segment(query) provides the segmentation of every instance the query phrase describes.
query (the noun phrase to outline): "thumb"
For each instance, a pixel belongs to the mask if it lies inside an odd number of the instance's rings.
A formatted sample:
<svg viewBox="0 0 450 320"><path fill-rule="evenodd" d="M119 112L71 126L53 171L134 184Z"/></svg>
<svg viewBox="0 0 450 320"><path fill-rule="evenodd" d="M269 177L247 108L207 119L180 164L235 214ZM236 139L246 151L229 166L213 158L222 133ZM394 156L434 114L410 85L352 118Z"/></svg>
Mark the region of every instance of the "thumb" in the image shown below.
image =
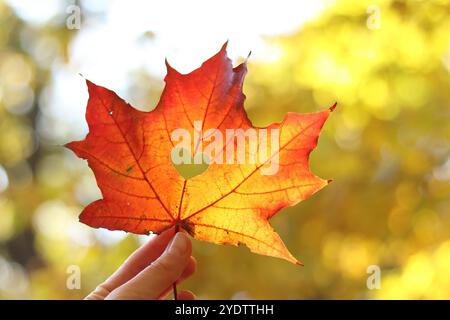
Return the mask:
<svg viewBox="0 0 450 320"><path fill-rule="evenodd" d="M186 234L182 232L178 232L174 237L172 241L167 247L163 254L151 264L129 281L111 292L106 299L156 299L180 277L183 271L189 263L192 250L192 246L190 240Z"/></svg>

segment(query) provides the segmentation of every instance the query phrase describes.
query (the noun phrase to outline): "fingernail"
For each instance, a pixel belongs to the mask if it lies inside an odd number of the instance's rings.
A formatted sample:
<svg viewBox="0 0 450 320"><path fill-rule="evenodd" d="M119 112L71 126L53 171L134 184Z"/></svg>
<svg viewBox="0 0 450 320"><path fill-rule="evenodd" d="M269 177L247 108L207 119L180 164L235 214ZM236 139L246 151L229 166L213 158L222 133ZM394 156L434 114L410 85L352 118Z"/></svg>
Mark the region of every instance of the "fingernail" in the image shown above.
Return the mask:
<svg viewBox="0 0 450 320"><path fill-rule="evenodd" d="M177 254L179 255L184 254L188 246L188 241L187 236L183 233L182 232L178 232L173 239L173 240L169 246L169 250L167 250L171 253Z"/></svg>

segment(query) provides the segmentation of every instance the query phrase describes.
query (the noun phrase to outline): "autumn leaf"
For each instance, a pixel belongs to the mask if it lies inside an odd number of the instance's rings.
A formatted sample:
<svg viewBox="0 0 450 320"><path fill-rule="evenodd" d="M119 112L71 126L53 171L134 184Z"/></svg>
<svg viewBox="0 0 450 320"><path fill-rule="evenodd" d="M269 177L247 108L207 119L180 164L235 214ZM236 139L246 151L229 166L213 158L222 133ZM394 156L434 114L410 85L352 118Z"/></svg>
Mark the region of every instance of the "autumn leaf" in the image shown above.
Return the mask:
<svg viewBox="0 0 450 320"><path fill-rule="evenodd" d="M309 169L308 161L310 152L315 148L321 128L334 107L318 112L306 114L288 113L281 123L275 123L265 128L253 127L243 107L245 97L242 91L243 80L246 73L246 61L234 68L226 53L226 43L220 51L188 75L179 73L166 62L167 68L166 85L156 108L150 112L137 111L112 91L87 81L89 96L86 114L89 132L84 140L72 142L66 145L80 157L86 159L94 173L103 198L88 205L80 215L80 221L90 226L130 232L138 234L159 233L175 225L186 230L194 238L220 244L245 244L252 252L282 258L301 265L289 252L278 235L267 221L281 209L298 203L327 185L328 181L315 176ZM212 143L212 135L202 134L209 129L214 129L214 137L226 136L227 130L235 129L239 132L213 150L210 164L205 172L190 179L183 179L170 158L177 144L172 133L181 128L193 134L189 156L194 157L207 149ZM238 137L244 137L248 129L257 130L266 129L266 140L257 140L256 150L248 146L239 152L229 146L238 147ZM276 166L276 173L264 174L269 165ZM255 161L237 161L240 155L249 160L252 156Z"/></svg>

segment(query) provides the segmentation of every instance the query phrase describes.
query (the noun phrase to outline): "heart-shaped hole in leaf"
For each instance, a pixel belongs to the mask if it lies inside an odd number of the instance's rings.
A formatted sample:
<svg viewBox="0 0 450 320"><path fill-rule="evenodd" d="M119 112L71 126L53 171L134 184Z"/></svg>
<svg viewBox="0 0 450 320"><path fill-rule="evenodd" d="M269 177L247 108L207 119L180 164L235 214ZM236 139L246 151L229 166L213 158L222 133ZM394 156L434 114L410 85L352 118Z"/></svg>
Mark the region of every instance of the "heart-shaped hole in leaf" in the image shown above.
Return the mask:
<svg viewBox="0 0 450 320"><path fill-rule="evenodd" d="M203 153L197 153L195 157L192 157L190 152L184 148L174 148L171 154L171 161L173 165L177 171L184 179L188 180L194 177L203 173L209 167L209 163L208 156Z"/></svg>

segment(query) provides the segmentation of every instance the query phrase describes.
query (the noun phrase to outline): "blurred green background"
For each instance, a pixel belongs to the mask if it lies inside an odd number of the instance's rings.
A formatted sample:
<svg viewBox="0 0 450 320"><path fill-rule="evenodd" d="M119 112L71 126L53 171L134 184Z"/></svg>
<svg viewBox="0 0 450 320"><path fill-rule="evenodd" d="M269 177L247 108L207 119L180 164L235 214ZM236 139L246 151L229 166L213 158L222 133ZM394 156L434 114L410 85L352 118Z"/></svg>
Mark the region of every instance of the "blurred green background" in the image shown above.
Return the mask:
<svg viewBox="0 0 450 320"><path fill-rule="evenodd" d="M173 66L185 72L195 68L229 39L230 54L236 63L253 49L244 88L247 110L254 124L264 125L281 120L286 111L308 112L325 108L338 101L338 108L326 124L310 160L313 172L335 182L306 201L279 213L271 221L292 253L306 265L302 268L277 259L252 254L244 247L219 246L194 240L194 255L198 261L198 272L182 286L207 299L302 299L307 298L360 299L407 299L450 298L450 1L325 1L309 2L269 1L222 4L218 2L135 3L122 1L76 2L81 10L80 29L68 27L66 19L76 12L71 1L0 1L0 298L81 299L117 268L130 253L147 239L117 231L94 230L78 222L77 216L85 205L100 197L93 175L86 164L60 145L83 137L87 131L84 116L87 92L82 75L115 91L139 109L150 110L158 100L163 84L165 54ZM73 290L66 288L67 268L72 265L80 266L82 288ZM369 290L366 284L370 264L381 267L381 289Z"/></svg>

